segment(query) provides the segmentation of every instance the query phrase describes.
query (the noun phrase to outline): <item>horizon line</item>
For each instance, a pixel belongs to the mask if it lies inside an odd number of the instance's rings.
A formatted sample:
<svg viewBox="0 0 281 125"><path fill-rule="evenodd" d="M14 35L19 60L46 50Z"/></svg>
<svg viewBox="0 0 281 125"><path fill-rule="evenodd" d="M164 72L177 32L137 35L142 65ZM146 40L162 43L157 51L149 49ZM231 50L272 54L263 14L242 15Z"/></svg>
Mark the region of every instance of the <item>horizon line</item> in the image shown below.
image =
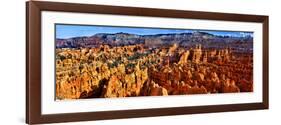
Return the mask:
<svg viewBox="0 0 281 125"><path fill-rule="evenodd" d="M55 27L55 35L56 39L68 39L78 37L89 37L93 36L97 34L116 34L120 33L136 35L143 36L151 35L170 34L179 34L188 33L201 32L211 34L215 36L220 36L227 37L225 36L232 37L244 37L249 36L253 37L253 32L245 31L231 31L213 30L193 29L180 29L160 28L156 28L136 27L132 27L112 26L101 26L91 25L93 26L85 25L78 25L60 24L56 24Z"/></svg>

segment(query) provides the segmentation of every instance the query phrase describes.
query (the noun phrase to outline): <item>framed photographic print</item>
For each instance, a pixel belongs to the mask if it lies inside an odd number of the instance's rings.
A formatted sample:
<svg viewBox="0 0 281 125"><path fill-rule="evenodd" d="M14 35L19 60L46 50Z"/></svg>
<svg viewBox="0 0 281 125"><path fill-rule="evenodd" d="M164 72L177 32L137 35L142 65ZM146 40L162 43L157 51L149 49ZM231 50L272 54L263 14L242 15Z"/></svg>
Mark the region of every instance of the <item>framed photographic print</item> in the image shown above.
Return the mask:
<svg viewBox="0 0 281 125"><path fill-rule="evenodd" d="M26 113L26 122L32 124L62 122L141 117L202 113L249 110L268 109L268 16L190 11L144 8L112 6L50 2L28 1L26 5Z"/></svg>

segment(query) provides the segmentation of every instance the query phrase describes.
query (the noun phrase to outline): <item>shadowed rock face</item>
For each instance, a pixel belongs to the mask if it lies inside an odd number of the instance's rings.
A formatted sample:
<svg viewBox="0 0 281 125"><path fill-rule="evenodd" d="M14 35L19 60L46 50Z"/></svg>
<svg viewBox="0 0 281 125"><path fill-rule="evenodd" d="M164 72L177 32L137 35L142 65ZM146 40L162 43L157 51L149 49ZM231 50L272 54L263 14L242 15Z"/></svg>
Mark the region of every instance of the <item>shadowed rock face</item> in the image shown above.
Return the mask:
<svg viewBox="0 0 281 125"><path fill-rule="evenodd" d="M224 38L223 42L227 41L235 47L220 43L219 48L213 48L212 43L207 40L216 40L223 39L213 35L200 33L192 34L166 34L143 36L122 33L116 34L99 34L89 37L74 38L65 40L57 40L56 57L56 99L104 98L128 97L141 96L157 96L178 95L223 93L253 92L253 60L251 39L247 38ZM165 43L165 40L174 40L189 39L198 39L197 44L202 38L207 44L202 44L189 45L190 47L184 46L182 42L172 42L175 44L162 44L162 46L153 43L153 47L149 46L146 40L159 40L156 42ZM244 46L243 51L238 47ZM244 41L241 45L238 41ZM123 41L122 46L120 41Z"/></svg>

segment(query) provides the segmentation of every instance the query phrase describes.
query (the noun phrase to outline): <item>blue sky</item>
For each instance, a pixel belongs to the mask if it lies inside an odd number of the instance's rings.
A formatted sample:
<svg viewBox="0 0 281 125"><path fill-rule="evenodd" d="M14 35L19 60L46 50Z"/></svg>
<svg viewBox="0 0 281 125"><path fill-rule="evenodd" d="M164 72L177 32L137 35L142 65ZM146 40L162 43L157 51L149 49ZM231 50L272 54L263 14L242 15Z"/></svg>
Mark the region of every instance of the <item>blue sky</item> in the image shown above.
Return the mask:
<svg viewBox="0 0 281 125"><path fill-rule="evenodd" d="M73 25L57 24L56 27L56 38L68 38L80 36L90 36L94 35L98 33L116 33L121 32L133 34L142 35L151 35L158 34L177 33L185 33L198 31L212 33L210 34L225 36L238 36L253 35L253 33L246 32L222 31L199 30L179 29L170 29L150 28L146 28L126 27L121 27L103 26L99 26L79 25Z"/></svg>

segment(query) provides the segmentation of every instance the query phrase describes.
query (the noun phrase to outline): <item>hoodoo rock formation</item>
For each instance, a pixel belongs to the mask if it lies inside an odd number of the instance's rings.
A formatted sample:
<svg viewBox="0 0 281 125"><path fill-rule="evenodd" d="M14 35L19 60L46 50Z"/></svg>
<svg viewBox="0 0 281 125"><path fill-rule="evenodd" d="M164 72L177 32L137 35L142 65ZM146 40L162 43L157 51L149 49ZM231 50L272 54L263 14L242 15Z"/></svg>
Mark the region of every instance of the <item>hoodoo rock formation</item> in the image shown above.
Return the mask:
<svg viewBox="0 0 281 125"><path fill-rule="evenodd" d="M179 62L177 63L180 64L186 64L188 60L189 54L190 54L188 50L185 52L184 52L180 58Z"/></svg>
<svg viewBox="0 0 281 125"><path fill-rule="evenodd" d="M195 48L191 50L192 52L191 51L192 55L192 62L197 63L199 63L202 55L201 45L199 44L198 46L197 44Z"/></svg>

